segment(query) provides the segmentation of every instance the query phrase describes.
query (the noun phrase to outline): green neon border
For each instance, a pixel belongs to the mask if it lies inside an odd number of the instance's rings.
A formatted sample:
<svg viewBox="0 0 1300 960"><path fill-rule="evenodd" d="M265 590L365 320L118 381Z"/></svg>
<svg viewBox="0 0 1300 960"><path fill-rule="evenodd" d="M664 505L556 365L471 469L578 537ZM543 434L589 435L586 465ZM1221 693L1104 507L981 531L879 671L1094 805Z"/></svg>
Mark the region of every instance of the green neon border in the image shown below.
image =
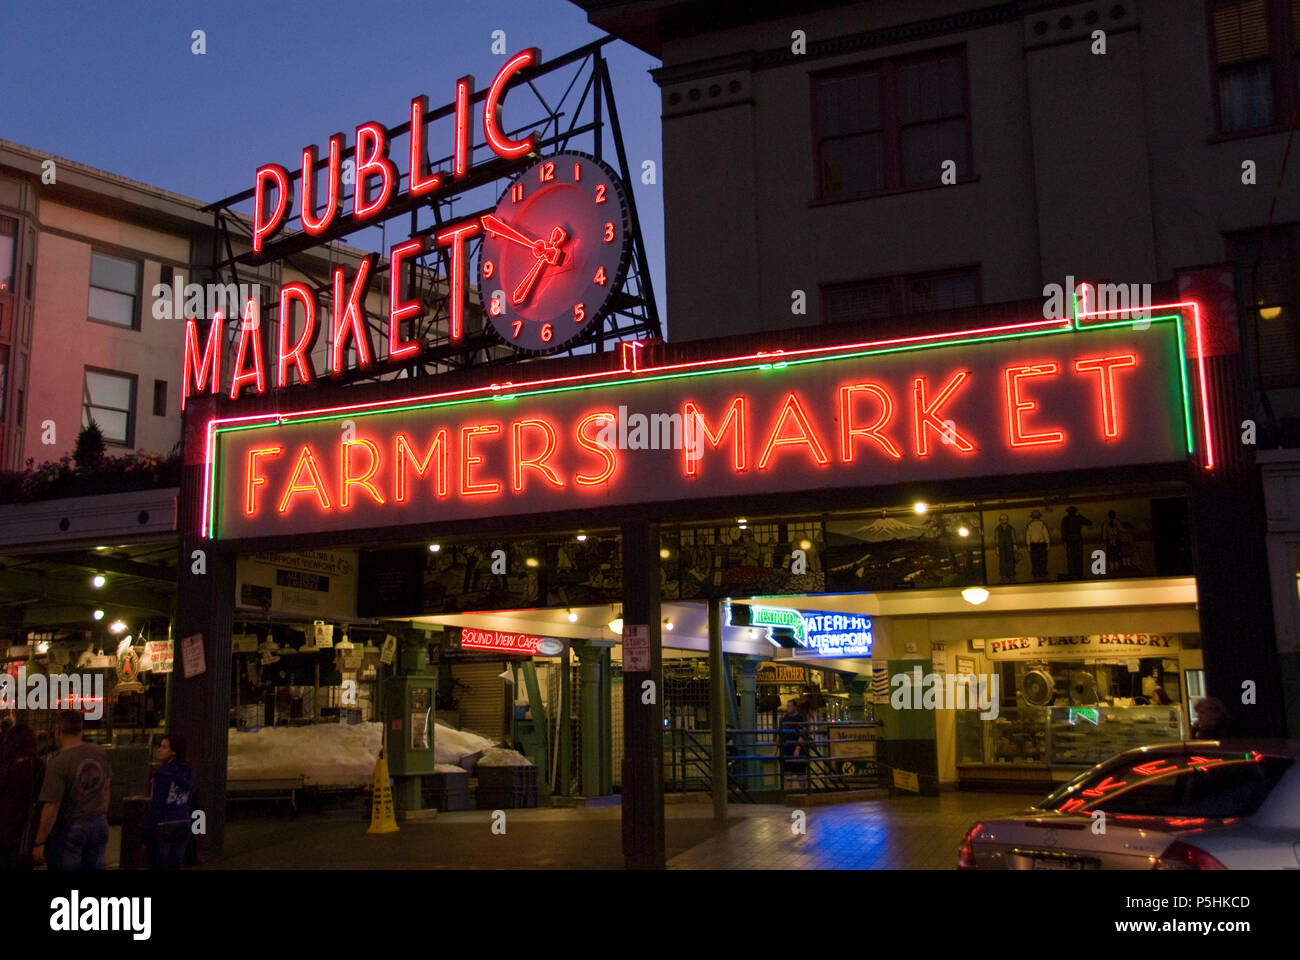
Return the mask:
<svg viewBox="0 0 1300 960"><path fill-rule="evenodd" d="M915 352L949 346L1081 333L1126 326L1132 328L1141 322L1151 328L1158 322L1175 321L1184 424L1188 457L1195 452L1186 369L1187 361L1181 315L1177 313L1156 317L1097 323L1080 324L1076 294L1071 326L978 337L961 337L924 343L855 351L847 353L764 362L647 376L636 376L626 379L520 391L504 395L480 396L454 400L412 403L361 411L348 411L313 417L278 419L274 421L219 428L213 431L213 459L209 466L209 530L204 532L204 539L219 540L215 532L218 526L217 504L220 500L220 474L217 468L220 435L287 425L366 417L431 409L510 401L520 398L757 370L764 371L784 369L788 367L905 352Z"/></svg>

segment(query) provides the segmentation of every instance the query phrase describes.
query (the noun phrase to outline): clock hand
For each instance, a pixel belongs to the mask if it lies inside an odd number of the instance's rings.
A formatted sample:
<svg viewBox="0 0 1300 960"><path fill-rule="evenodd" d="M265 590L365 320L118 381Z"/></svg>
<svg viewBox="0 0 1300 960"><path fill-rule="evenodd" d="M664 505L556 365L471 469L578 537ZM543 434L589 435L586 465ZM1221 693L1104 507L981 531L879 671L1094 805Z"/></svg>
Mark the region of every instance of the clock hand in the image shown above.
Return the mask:
<svg viewBox="0 0 1300 960"><path fill-rule="evenodd" d="M539 257L521 281L512 294L513 303L518 304L524 301L530 293L542 270L547 264L547 260L543 257Z"/></svg>
<svg viewBox="0 0 1300 960"><path fill-rule="evenodd" d="M549 264L555 264L561 261L563 257L561 246L567 239L567 234L561 227L557 226L552 229L550 241L538 241L538 245L534 247L535 262L516 288L512 295L513 302L517 304L527 298L545 266ZM542 248L539 253L538 246Z"/></svg>
<svg viewBox="0 0 1300 960"><path fill-rule="evenodd" d="M481 218L481 222L484 228L495 235L532 249L541 242L529 238L493 215L486 215Z"/></svg>

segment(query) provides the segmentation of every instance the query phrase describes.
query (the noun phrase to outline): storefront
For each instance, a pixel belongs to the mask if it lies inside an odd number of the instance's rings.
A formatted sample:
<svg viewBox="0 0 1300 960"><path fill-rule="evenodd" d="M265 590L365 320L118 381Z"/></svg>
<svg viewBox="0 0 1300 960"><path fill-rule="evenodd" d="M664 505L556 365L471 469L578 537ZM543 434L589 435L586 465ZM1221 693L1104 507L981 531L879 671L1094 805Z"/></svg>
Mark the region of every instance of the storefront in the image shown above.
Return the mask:
<svg viewBox="0 0 1300 960"><path fill-rule="evenodd" d="M246 310L232 367L222 367L217 326L190 324L183 366L186 419L178 636L197 644L203 668L183 676L180 725L200 742L218 780L225 768L225 722L235 704L264 722L379 718L401 804L417 804L437 753L429 712L521 744L560 793L573 773L585 795L621 790L637 857L661 834L665 730L707 730L706 756L726 750L725 731L755 728L760 702L794 695L779 673L798 662L822 722L880 722L880 763L926 791L957 780L958 759L1005 767L1013 737L957 730L957 711L893 703L899 676L971 669L1008 680L998 707L1024 709L1029 675L987 657L989 640L1142 634L1180 639L1197 632L1188 504L1188 480L1215 467L1200 314L1192 302L1150 308L1146 315L1088 312L1086 286L1073 316L1045 320L1039 303L935 331L879 338L804 327L753 340L666 344L651 337L658 323L621 326L613 318L651 304L624 157L618 170L562 152L568 139L509 141L498 128L500 99L545 68L523 54L507 63L482 99L485 146L454 174L495 191L497 205L391 248L383 291L368 284L377 256L335 270L328 343L313 300L292 284L281 290L276 319ZM257 173L254 248L224 265L259 265L416 207L448 186L423 170L419 100L411 124L389 132L412 140L408 191L389 190L335 223L277 238L294 176L272 164ZM1101 720L1148 693L1140 678L1181 676L1190 640L1171 657L1069 656L1059 670L1093 677ZM391 187L373 131L358 130L359 175ZM525 363L524 356L609 337L620 347ZM395 278L405 275L442 304L426 319ZM800 616L764 620L758 606L802 609ZM1062 761L1068 733L1044 721ZM438 116L469 117L461 99Z"/></svg>

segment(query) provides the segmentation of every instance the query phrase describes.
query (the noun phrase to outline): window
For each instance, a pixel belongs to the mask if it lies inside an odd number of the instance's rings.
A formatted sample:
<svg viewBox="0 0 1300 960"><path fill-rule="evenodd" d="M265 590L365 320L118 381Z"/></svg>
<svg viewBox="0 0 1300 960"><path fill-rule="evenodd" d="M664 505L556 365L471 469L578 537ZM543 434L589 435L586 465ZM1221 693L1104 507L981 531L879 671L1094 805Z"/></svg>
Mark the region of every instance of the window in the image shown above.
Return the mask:
<svg viewBox="0 0 1300 960"><path fill-rule="evenodd" d="M138 294L140 263L92 252L90 291L88 313L91 319L127 328L134 329L137 325L136 299Z"/></svg>
<svg viewBox="0 0 1300 960"><path fill-rule="evenodd" d="M817 196L820 200L841 200L895 190L939 184L945 160L955 161L957 177L971 176L965 62L963 50L948 51L879 62L813 76L813 112L816 144Z"/></svg>
<svg viewBox="0 0 1300 960"><path fill-rule="evenodd" d="M1266 242L1262 230L1229 237L1229 251L1235 264L1236 284L1242 295L1246 312L1244 324L1258 389L1300 388L1300 235L1300 225L1272 227Z"/></svg>
<svg viewBox="0 0 1300 960"><path fill-rule="evenodd" d="M822 289L823 319L828 324L866 321L975 306L981 302L978 267L948 271L887 277L828 286Z"/></svg>
<svg viewBox="0 0 1300 960"><path fill-rule="evenodd" d="M1300 98L1300 0L1211 0L1212 61L1216 73L1218 128L1222 134L1268 129L1289 117Z"/></svg>
<svg viewBox="0 0 1300 960"><path fill-rule="evenodd" d="M14 275L17 229L17 220L0 216L0 293L13 292L14 288Z"/></svg>
<svg viewBox="0 0 1300 960"><path fill-rule="evenodd" d="M87 426L92 419L97 424L107 443L130 447L134 445L135 397L136 378L132 375L86 368L84 376L82 427Z"/></svg>
<svg viewBox="0 0 1300 960"><path fill-rule="evenodd" d="M155 380L154 383L153 406L153 414L156 416L167 416L167 381Z"/></svg>

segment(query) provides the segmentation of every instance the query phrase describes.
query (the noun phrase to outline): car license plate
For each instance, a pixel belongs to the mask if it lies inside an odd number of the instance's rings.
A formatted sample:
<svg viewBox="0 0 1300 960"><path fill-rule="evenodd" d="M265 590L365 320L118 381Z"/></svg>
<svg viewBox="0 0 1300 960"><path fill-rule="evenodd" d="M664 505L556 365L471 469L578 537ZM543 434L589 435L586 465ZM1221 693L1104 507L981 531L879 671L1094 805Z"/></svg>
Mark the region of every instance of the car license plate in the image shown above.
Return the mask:
<svg viewBox="0 0 1300 960"><path fill-rule="evenodd" d="M1095 868L1095 863L1081 859L1067 858L1056 858L1034 857L1031 869L1038 870L1079 870Z"/></svg>

